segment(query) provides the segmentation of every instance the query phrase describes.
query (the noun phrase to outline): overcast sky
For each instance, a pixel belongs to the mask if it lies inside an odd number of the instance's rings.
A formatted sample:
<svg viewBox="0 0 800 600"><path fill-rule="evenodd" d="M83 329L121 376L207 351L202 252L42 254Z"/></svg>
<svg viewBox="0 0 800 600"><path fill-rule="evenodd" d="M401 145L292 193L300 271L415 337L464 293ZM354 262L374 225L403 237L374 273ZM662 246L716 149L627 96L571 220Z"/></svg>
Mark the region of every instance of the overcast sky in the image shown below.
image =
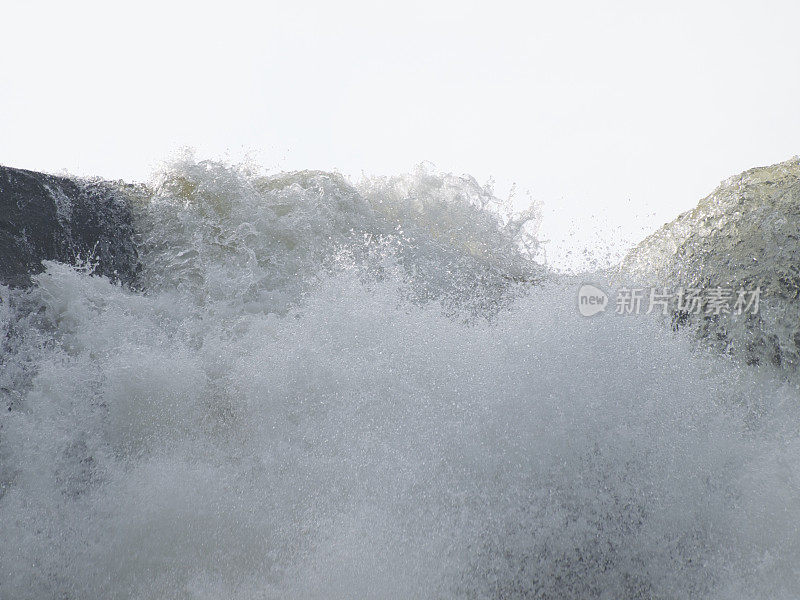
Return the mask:
<svg viewBox="0 0 800 600"><path fill-rule="evenodd" d="M253 155L270 169L336 169L348 175L400 173L429 160L441 170L472 174L482 183L492 176L501 195L515 182L546 205L545 237L557 240L574 234L574 245L601 243L616 228L623 237L659 225L692 206L726 177L750 167L782 161L800 153L800 2L721 2L394 2L218 2L39 3L10 1L3 4L0 43L0 165L145 181L156 163L182 146L194 146L200 158Z"/></svg>

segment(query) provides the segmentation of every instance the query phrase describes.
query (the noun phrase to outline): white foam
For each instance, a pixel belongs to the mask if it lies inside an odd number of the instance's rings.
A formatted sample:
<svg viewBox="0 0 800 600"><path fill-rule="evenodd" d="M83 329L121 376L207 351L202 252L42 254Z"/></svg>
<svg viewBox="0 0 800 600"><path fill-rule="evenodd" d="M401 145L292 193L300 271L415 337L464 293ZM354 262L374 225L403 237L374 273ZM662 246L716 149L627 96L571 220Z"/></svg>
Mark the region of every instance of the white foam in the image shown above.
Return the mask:
<svg viewBox="0 0 800 600"><path fill-rule="evenodd" d="M49 263L25 301L43 308L3 360L32 363L30 384L16 387L20 402L0 417L0 597L136 598L685 597L790 597L797 595L800 558L796 389L767 372L694 351L686 339L645 318L581 317L575 307L576 280L550 278L536 285L500 285L488 273L527 268L521 257L501 254L516 245L472 202L444 205L460 233L450 241L432 233L417 243L374 242L362 253L363 233L384 234L374 190L356 195L329 177L315 174L270 193L267 183L212 165L185 165L207 195L182 208L167 187L145 210L145 293L135 293L64 265ZM462 242L483 228L496 252L476 257ZM422 237L425 219L402 216L402 229ZM412 213L408 199L382 214ZM419 201L433 206L445 201L426 190Z"/></svg>

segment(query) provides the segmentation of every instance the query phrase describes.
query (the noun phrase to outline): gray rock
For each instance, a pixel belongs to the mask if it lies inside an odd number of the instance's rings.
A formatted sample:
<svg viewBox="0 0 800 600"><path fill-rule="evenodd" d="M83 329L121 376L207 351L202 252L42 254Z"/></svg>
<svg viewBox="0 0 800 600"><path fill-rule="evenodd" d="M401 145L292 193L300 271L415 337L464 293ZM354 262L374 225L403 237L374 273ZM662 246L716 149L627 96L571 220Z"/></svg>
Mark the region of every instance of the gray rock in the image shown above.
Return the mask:
<svg viewBox="0 0 800 600"><path fill-rule="evenodd" d="M734 290L761 288L761 299L758 314L707 314L705 309L699 314L673 312L673 326L693 326L699 337L727 352L742 357L749 363L771 362L782 369L797 371L800 360L800 156L788 161L767 167L754 168L726 180L694 209L681 215L644 240L628 254L621 266L623 276L643 284L709 290L718 286Z"/></svg>

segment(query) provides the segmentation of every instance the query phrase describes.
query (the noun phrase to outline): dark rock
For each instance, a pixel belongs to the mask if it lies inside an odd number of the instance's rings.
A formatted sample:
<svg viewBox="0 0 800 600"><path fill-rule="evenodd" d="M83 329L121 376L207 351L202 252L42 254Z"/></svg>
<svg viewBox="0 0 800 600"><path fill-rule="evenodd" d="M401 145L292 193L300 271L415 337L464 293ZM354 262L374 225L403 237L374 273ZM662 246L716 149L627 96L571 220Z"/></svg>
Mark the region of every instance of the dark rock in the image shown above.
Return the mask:
<svg viewBox="0 0 800 600"><path fill-rule="evenodd" d="M139 266L138 255L134 238L135 228L127 186L103 181L85 181L0 166L0 283L14 287L30 286L31 276L43 270L42 260L53 260L72 264L89 259L95 266L94 272L127 285L135 284Z"/></svg>

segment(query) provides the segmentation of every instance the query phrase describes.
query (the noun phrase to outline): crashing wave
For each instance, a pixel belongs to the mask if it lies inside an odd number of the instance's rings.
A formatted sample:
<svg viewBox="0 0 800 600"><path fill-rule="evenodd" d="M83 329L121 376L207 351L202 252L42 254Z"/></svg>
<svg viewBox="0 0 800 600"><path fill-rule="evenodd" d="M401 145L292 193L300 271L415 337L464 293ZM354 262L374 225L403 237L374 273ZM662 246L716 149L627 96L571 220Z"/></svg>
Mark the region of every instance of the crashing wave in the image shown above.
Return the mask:
<svg viewBox="0 0 800 600"><path fill-rule="evenodd" d="M391 265L402 271L409 295L418 300L438 299L449 306L484 311L502 302L513 283L541 281L545 272L521 250L535 248L538 214L534 208L516 217L491 192L471 178L437 174L421 165L413 175L391 179L368 179L355 187L338 174L308 171L262 176L239 167L185 158L166 167L153 180L149 201L140 213L143 223L141 244L147 289L190 288L207 302L237 295L251 310L285 311L317 273L330 273L343 265L376 274Z"/></svg>

